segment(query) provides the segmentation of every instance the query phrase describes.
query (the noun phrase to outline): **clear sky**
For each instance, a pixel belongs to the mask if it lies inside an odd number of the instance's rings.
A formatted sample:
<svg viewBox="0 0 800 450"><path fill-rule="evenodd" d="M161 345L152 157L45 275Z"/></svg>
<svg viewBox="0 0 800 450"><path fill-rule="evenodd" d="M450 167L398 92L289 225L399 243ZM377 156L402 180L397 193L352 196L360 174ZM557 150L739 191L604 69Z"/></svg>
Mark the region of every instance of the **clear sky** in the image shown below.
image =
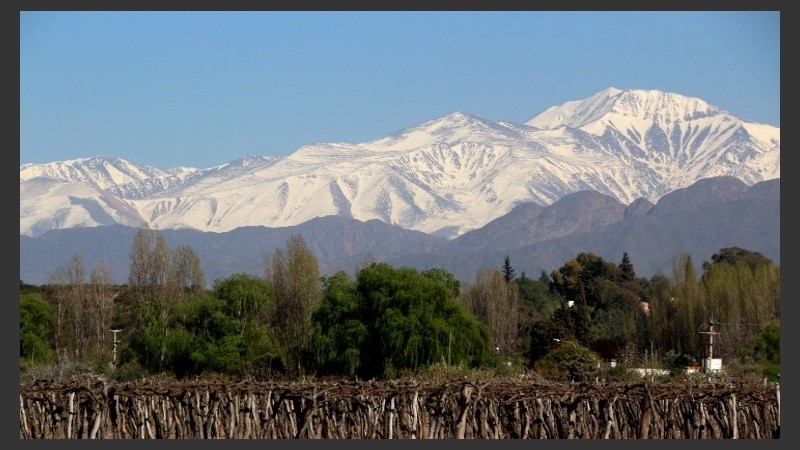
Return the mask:
<svg viewBox="0 0 800 450"><path fill-rule="evenodd" d="M285 155L304 145L319 142L365 142L456 111L521 124L553 105L586 98L608 87L623 89L655 89L700 98L745 120L780 126L780 12L703 12L651 11L387 12L165 11L20 12L20 163L40 163L106 155L164 169L180 166L207 168L250 155Z"/></svg>

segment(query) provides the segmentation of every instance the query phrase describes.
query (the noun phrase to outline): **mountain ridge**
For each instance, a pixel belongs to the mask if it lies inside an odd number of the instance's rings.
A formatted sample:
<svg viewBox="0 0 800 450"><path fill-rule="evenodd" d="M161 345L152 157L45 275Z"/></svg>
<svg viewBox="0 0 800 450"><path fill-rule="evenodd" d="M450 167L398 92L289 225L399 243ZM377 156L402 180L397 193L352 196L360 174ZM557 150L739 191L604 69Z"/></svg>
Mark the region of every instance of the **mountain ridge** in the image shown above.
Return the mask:
<svg viewBox="0 0 800 450"><path fill-rule="evenodd" d="M581 252L592 252L609 261L619 261L624 251L628 253L638 275L648 277L660 271L668 275L673 257L681 253L690 254L697 265L725 247L738 247L759 252L780 264L780 179L748 185L722 177L701 180L684 190L666 194L657 205L642 199L627 206L604 194L592 190L575 193L545 207L531 203L521 204L508 213L483 227L451 240L388 224L374 219L366 222L335 216L317 218L300 225L280 228L243 227L227 232L202 232L190 229L162 231L169 246L189 245L199 254L209 283L239 273L263 275L267 258L276 248L284 246L289 234L301 234L319 261L323 275L343 270L352 274L358 266L369 260L422 269L445 268L464 283L472 282L479 269L500 268L507 254L516 270L536 277L542 270L553 271ZM109 263L117 283L124 283L127 278L132 240L138 228L116 225L52 230L38 237L20 236L20 278L27 283L44 284L57 268L66 265L75 253L81 255L88 272L102 259ZM674 201L684 197L703 197L707 199L695 202Z"/></svg>
<svg viewBox="0 0 800 450"><path fill-rule="evenodd" d="M45 164L20 165L20 235L34 236L63 227L105 225L113 219L129 225L139 221L158 229L191 229L220 232L248 226L280 227L298 225L315 218L333 214L365 221L372 219L452 239L481 227L527 201L549 206L567 194L591 189L628 204L642 197L653 203L667 193L708 177L733 176L749 185L780 176L780 128L741 120L699 99L659 91L609 88L588 98L564 103L542 112L524 124L496 122L460 111L403 129L384 137L359 144L321 143L307 145L284 157L250 156L208 169L184 168L162 170L112 157L97 157ZM34 197L24 185L43 179L71 184L83 183L81 202L74 202L60 189ZM71 220L58 219L54 211Z"/></svg>

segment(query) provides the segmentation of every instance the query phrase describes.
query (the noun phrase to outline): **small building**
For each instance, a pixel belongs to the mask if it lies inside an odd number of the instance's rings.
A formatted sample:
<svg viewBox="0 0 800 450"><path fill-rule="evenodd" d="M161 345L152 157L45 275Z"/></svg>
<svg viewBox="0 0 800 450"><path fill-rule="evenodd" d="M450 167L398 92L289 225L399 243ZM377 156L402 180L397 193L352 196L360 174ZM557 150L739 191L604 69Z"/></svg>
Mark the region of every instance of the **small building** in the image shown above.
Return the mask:
<svg viewBox="0 0 800 450"><path fill-rule="evenodd" d="M702 360L703 366L703 371L706 373L711 373L718 372L722 371L722 358L707 358Z"/></svg>

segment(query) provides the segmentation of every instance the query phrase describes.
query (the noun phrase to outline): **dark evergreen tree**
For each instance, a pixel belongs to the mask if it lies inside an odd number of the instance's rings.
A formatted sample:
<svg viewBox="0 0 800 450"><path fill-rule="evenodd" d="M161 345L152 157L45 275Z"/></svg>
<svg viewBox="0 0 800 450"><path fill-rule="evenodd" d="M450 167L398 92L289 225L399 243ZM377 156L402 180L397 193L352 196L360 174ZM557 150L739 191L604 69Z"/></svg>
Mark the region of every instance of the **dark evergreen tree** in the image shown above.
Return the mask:
<svg viewBox="0 0 800 450"><path fill-rule="evenodd" d="M509 283L514 280L514 270L510 263L510 259L509 255L506 255L504 261L502 272L504 278L506 283Z"/></svg>
<svg viewBox="0 0 800 450"><path fill-rule="evenodd" d="M622 279L625 281L631 281L635 280L636 276L634 269L627 252L623 252L622 262L619 267L622 272Z"/></svg>

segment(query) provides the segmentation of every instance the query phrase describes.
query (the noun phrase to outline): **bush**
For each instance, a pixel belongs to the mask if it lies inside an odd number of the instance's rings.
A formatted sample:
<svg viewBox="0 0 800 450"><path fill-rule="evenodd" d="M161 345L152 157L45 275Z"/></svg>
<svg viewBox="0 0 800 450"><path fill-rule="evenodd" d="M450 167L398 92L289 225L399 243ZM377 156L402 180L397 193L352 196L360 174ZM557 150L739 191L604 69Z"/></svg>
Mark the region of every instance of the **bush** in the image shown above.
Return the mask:
<svg viewBox="0 0 800 450"><path fill-rule="evenodd" d="M683 353L678 353L673 350L668 350L663 356L662 360L672 376L678 376L686 373L686 366L696 366L700 364L690 355Z"/></svg>
<svg viewBox="0 0 800 450"><path fill-rule="evenodd" d="M149 378L150 374L148 370L137 362L134 361L128 362L121 365L111 372L112 378L116 381L131 381L133 380Z"/></svg>
<svg viewBox="0 0 800 450"><path fill-rule="evenodd" d="M20 363L20 381L34 382L38 380L46 380L58 382L63 382L87 376L94 377L95 375L91 367L85 363L76 361L66 358L61 358L60 361L40 364L34 364L21 360Z"/></svg>
<svg viewBox="0 0 800 450"><path fill-rule="evenodd" d="M547 378L553 378L561 380L584 381L592 380L600 374L601 370L601 359L596 353L589 349L575 343L569 342L561 345L552 350L542 358L536 362L535 367L539 374Z"/></svg>
<svg viewBox="0 0 800 450"><path fill-rule="evenodd" d="M619 382L634 382L641 381L641 376L635 372L631 371L629 365L618 362L614 367L609 367L605 373L605 377L610 381Z"/></svg>

